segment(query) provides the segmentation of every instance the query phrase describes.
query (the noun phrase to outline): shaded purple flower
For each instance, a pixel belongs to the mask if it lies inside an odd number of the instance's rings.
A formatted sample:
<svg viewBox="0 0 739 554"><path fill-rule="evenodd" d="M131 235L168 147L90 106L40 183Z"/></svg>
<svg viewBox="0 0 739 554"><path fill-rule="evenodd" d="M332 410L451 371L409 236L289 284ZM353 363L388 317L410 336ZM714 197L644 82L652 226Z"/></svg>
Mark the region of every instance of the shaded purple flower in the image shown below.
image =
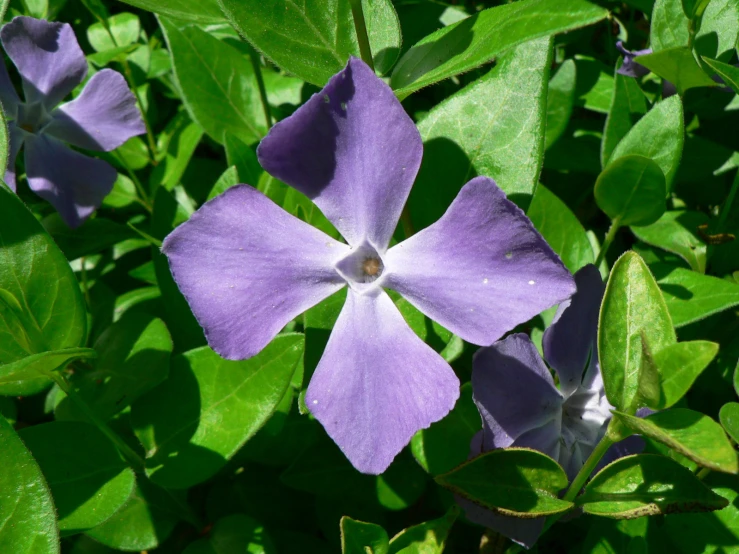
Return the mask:
<svg viewBox="0 0 739 554"><path fill-rule="evenodd" d="M577 293L559 306L551 325L544 333L542 344L545 358L559 378L559 389L555 385L551 374L529 337L524 334L513 334L487 348L480 349L474 357L472 379L473 397L483 420L483 430L474 437L471 446L471 456L497 448L526 447L541 451L559 462L572 481L605 432L613 409L606 399L597 352L597 330L599 311L605 287L596 266L587 265L575 274ZM529 549L535 543L542 531L545 518L523 519L498 515L466 500L457 498L470 520L495 530ZM610 461L627 454L641 451L643 443L639 437L617 444L605 455Z"/></svg>
<svg viewBox="0 0 739 554"><path fill-rule="evenodd" d="M70 227L77 227L97 208L112 188L117 175L113 167L104 161L85 156L67 147L64 142L86 149L101 151L112 151L130 138L146 131L134 98L122 76L113 70L104 69L92 76L79 96L70 102L57 106L87 75L88 66L70 25L20 16L2 27L0 35L4 49L18 70L23 86L25 101L21 102L14 89L4 65L0 63L0 101L9 120L10 154L5 180L12 190L16 189L15 160L21 148L25 146L25 165L29 186L38 195L51 203Z"/></svg>
<svg viewBox="0 0 739 554"><path fill-rule="evenodd" d="M515 326L574 293L573 278L528 219L488 177L476 177L466 184L441 220L392 248L388 247L421 161L422 144L418 131L390 89L365 63L352 57L345 68L291 116L275 125L257 149L260 162L268 172L310 197L347 240L345 245L287 213L251 186L237 185L208 203L165 239L163 247L176 281L205 332L210 346L226 359L243 359L256 355L291 320L348 284L347 297L307 391L306 404L357 469L374 474L383 472L416 431L447 415L459 396L459 382L451 367L410 329L383 287L395 289L418 309L469 342L488 345Z"/></svg>
<svg viewBox="0 0 739 554"><path fill-rule="evenodd" d="M637 78L647 75L650 71L649 69L634 61L634 58L643 55L651 54L653 49L646 49L634 51L630 51L625 48L622 41L618 41L616 44L616 48L620 51L623 56L623 62L621 66L616 72L622 75Z"/></svg>

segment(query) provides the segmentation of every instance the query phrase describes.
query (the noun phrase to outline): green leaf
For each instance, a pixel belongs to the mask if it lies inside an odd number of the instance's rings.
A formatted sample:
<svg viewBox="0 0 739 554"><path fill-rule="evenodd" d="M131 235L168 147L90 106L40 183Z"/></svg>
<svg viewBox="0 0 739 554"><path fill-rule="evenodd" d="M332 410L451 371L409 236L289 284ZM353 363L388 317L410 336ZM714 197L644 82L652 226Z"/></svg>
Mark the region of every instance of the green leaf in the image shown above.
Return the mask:
<svg viewBox="0 0 739 554"><path fill-rule="evenodd" d="M735 92L739 95L739 68L704 56L702 56L702 60L715 71L718 76L722 78L725 83Z"/></svg>
<svg viewBox="0 0 739 554"><path fill-rule="evenodd" d="M653 276L639 255L630 251L621 256L612 268L601 307L598 330L598 349L606 394L610 404L623 411L629 410L637 391L642 355L641 337L643 333L654 352L676 343L676 337L665 302Z"/></svg>
<svg viewBox="0 0 739 554"><path fill-rule="evenodd" d="M208 195L207 200L210 200L221 194L231 187L239 183L239 175L236 166L230 166L218 179Z"/></svg>
<svg viewBox="0 0 739 554"><path fill-rule="evenodd" d="M110 208L123 208L129 206L135 202L139 202L135 185L132 180L124 175L119 173L112 190L103 200L103 206Z"/></svg>
<svg viewBox="0 0 739 554"><path fill-rule="evenodd" d="M0 465L3 469L0 473L0 521L4 522L0 528L0 551L16 554L56 554L60 553L58 528L56 522L56 512L49 488L36 462L9 423L0 415Z"/></svg>
<svg viewBox="0 0 739 554"><path fill-rule="evenodd" d="M649 225L657 221L665 211L666 186L664 174L658 165L650 159L639 155L626 155L609 164L597 178L594 193L597 204L609 217L615 225L631 225L638 226Z"/></svg>
<svg viewBox="0 0 739 554"><path fill-rule="evenodd" d="M7 169L9 154L9 139L6 115L1 106L0 108L0 171L1 171L0 175L4 176ZM6 188L4 182L0 177L0 187ZM3 4L7 7L7 1Z"/></svg>
<svg viewBox="0 0 739 554"><path fill-rule="evenodd" d="M621 458L607 466L594 477L586 487L584 493L576 499L578 505L582 507L585 513L619 519L630 519L644 516L685 512L720 510L729 504L726 500L706 487L694 474L672 459L663 456L650 454L641 454Z"/></svg>
<svg viewBox="0 0 739 554"><path fill-rule="evenodd" d="M733 307L739 305L739 285L731 281L697 273L684 268L665 263L657 263L650 266L662 290L666 303L675 326L680 327Z"/></svg>
<svg viewBox="0 0 739 554"><path fill-rule="evenodd" d="M658 103L632 127L614 149L607 163L606 168L621 157L633 154L643 156L652 160L659 166L665 176L668 192L671 188L678 168L684 141L684 134L683 111L679 95L674 95Z"/></svg>
<svg viewBox="0 0 739 554"><path fill-rule="evenodd" d="M87 331L86 308L77 282L67 260L51 238L14 193L5 187L0 187L0 287L16 300L16 308L10 308L0 298L0 368L10 363L40 352L79 347L84 343ZM49 380L38 380L27 384L7 384L0 386L0 394L15 395L25 395L40 391L49 384ZM20 343L15 339L19 333L35 339ZM6 315L14 311L15 316Z"/></svg>
<svg viewBox="0 0 739 554"><path fill-rule="evenodd" d="M423 314L404 298L401 297L395 302L396 306L409 326L421 339L438 352L450 363L459 356L463 347L462 341L448 330Z"/></svg>
<svg viewBox="0 0 739 554"><path fill-rule="evenodd" d="M421 88L470 70L489 62L506 50L532 40L586 26L601 20L607 15L606 10L583 0L525 0L520 2L489 8L457 23L445 27L425 37L406 52L396 66L391 79L391 85L401 99Z"/></svg>
<svg viewBox="0 0 739 554"><path fill-rule="evenodd" d="M404 455L396 459L392 465L383 473L376 477L376 494L379 505L388 510L396 511L406 509L415 504L425 491L428 480L427 476L415 461L409 456Z"/></svg>
<svg viewBox="0 0 739 554"><path fill-rule="evenodd" d="M170 488L187 488L213 476L259 428L269 419L287 390L297 364L303 353L304 339L300 334L284 334L277 337L255 357L241 361L231 361L223 359L206 346L172 358L169 379L132 405L131 418L133 429L147 451L147 473L155 484Z"/></svg>
<svg viewBox="0 0 739 554"><path fill-rule="evenodd" d="M62 370L73 361L80 359L88 359L95 358L97 354L94 349L84 348L71 348L55 351L48 351L31 355L16 361L0 366L0 387L26 387L41 390L49 383L49 374L58 370Z"/></svg>
<svg viewBox="0 0 739 554"><path fill-rule="evenodd" d="M699 16L703 14L710 0L682 0L682 4L684 13L687 18L691 19L695 16Z"/></svg>
<svg viewBox="0 0 739 554"><path fill-rule="evenodd" d="M728 434L735 442L739 442L739 403L733 402L723 405L719 413L719 419L723 427Z"/></svg>
<svg viewBox="0 0 739 554"><path fill-rule="evenodd" d="M409 208L414 227L418 230L438 220L463 186L476 175L492 176L508 197L524 209L528 206L537 183L543 156L543 142L546 108L546 93L551 55L551 42L547 37L520 46L503 55L498 64L488 74L434 107L417 126L424 142L424 155L418 177L410 195ZM494 102L480 102L479 98L495 98Z"/></svg>
<svg viewBox="0 0 739 554"><path fill-rule="evenodd" d="M203 25L225 23L225 19L219 7L218 0L122 0L123 2L146 11L153 12L160 15Z"/></svg>
<svg viewBox="0 0 739 554"><path fill-rule="evenodd" d="M601 145L601 166L606 166L616 146L647 111L646 99L636 79L615 73L614 78L614 89L603 133L603 137Z"/></svg>
<svg viewBox="0 0 739 554"><path fill-rule="evenodd" d="M134 313L127 314L103 332L95 343L94 348L98 353L94 369L88 372L76 372L71 380L71 385L82 399L105 421L131 404L145 393L166 379L169 371L170 356L173 346L171 338L163 321L144 314ZM86 415L66 396L55 409L57 419L85 420Z"/></svg>
<svg viewBox="0 0 739 554"><path fill-rule="evenodd" d="M614 78L611 72L611 68L600 61L585 55L576 55L577 70L576 105L595 112L607 114L612 102L614 87Z"/></svg>
<svg viewBox="0 0 739 554"><path fill-rule="evenodd" d="M387 533L381 526L370 523L355 520L347 516L343 516L340 521L342 554L388 554L389 544L389 539Z"/></svg>
<svg viewBox="0 0 739 554"><path fill-rule="evenodd" d="M570 502L557 498L557 493L568 485L568 479L563 469L553 460L540 452L523 448L493 449L468 461L451 471L435 478L438 483L453 492L499 514L527 518L531 518L565 512L574 505Z"/></svg>
<svg viewBox="0 0 739 554"><path fill-rule="evenodd" d="M576 70L575 62L570 59L564 61L555 74L549 81L547 97L547 106L545 150L549 148L564 132L569 122L575 100Z"/></svg>
<svg viewBox="0 0 739 554"><path fill-rule="evenodd" d="M705 55L726 62L731 62L734 56L739 35L739 4L734 0L711 0L700 19L700 24L695 41L696 52L700 55Z"/></svg>
<svg viewBox="0 0 739 554"><path fill-rule="evenodd" d="M152 484L147 479L140 479L132 495L124 505L109 519L86 533L98 542L116 550L133 551L141 551L154 549L167 539L179 520L177 507L171 493Z"/></svg>
<svg viewBox="0 0 739 554"><path fill-rule="evenodd" d="M81 226L74 229L68 227L61 218L57 212L46 217L42 222L45 229L53 238L68 260L72 261L84 256L95 254L125 240L139 237L136 233L127 226L102 217L87 220Z"/></svg>
<svg viewBox="0 0 739 554"><path fill-rule="evenodd" d="M684 14L681 0L656 0L652 13L650 39L652 49L656 52L674 47L687 46L689 38L689 20Z"/></svg>
<svg viewBox="0 0 739 554"><path fill-rule="evenodd" d="M149 179L151 190L155 190L159 185L171 191L180 181L203 135L203 128L196 123L192 122L186 113L180 112L170 121L166 128L159 136L157 143L158 150L161 154L158 159L158 164L153 170Z"/></svg>
<svg viewBox="0 0 739 554"><path fill-rule="evenodd" d="M707 223L710 218L701 212L682 210L666 211L660 219L651 225L631 228L635 236L644 243L664 249L681 257L689 264L692 270L701 273L705 273L706 263L706 245L697 234L698 227Z"/></svg>
<svg viewBox="0 0 739 554"><path fill-rule="evenodd" d="M16 401L12 397L8 397L0 396L0 417L4 418L11 426L16 424L17 419L17 412Z"/></svg>
<svg viewBox="0 0 739 554"><path fill-rule="evenodd" d="M635 58L636 63L642 65L664 79L674 84L681 95L689 89L699 87L714 87L718 84L710 78L697 63L692 50L687 47L676 47L641 56Z"/></svg>
<svg viewBox="0 0 739 554"><path fill-rule="evenodd" d="M227 163L232 166L236 167L238 175L239 183L244 183L255 187L259 184L261 176L265 173L258 161L256 154L253 148L246 144L237 137L227 133L224 144L226 149ZM278 200L270 196L276 203L281 204Z"/></svg>
<svg viewBox="0 0 739 554"><path fill-rule="evenodd" d="M182 554L277 554L269 536L263 526L251 517L241 514L233 514L218 520L211 530L209 539L202 539L192 543L184 550Z"/></svg>
<svg viewBox="0 0 739 554"><path fill-rule="evenodd" d="M251 62L237 50L197 27L190 26L179 29L173 20L161 17L160 21L173 61L174 70L185 105L192 119L200 125L210 137L220 143L224 142L226 133L230 133L249 144L256 142L266 133L267 127L256 80Z"/></svg>
<svg viewBox="0 0 739 554"><path fill-rule="evenodd" d="M25 428L19 434L37 461L50 487L59 518L59 528L64 536L91 529L105 521L127 502L133 491L135 484L134 473L126 464L112 443L102 432L92 425L80 422L52 422Z"/></svg>
<svg viewBox="0 0 739 554"><path fill-rule="evenodd" d="M102 22L93 23L87 30L87 37L90 44L97 53L128 46L137 42L141 29L140 19L134 14L127 12L115 14L106 21L110 34Z"/></svg>
<svg viewBox="0 0 739 554"><path fill-rule="evenodd" d="M653 414L645 418L614 412L617 418L631 430L665 444L680 454L709 469L729 473L739 473L739 463L736 453L720 425L704 414L686 409L674 408Z"/></svg>
<svg viewBox="0 0 739 554"><path fill-rule="evenodd" d="M233 26L258 50L280 67L302 79L319 86L324 86L330 77L345 67L350 56L360 57L360 53L349 0L324 0L320 2L297 2L290 0L286 3L258 2L245 3L239 0L221 0L221 5ZM400 51L401 37L398 18L390 0L363 0L362 5L374 63L377 71L382 74L392 67Z"/></svg>
<svg viewBox="0 0 739 554"><path fill-rule="evenodd" d="M443 554L448 535L461 510L456 505L452 506L443 517L410 527L400 532L391 539L389 547L389 554Z"/></svg>

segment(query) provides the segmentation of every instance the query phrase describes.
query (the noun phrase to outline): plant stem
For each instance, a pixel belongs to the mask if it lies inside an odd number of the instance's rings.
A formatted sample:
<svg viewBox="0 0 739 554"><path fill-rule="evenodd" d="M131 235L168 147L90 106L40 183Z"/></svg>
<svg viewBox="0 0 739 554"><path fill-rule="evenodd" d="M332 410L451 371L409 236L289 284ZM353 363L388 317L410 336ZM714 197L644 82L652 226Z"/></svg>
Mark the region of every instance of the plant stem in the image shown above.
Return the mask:
<svg viewBox="0 0 739 554"><path fill-rule="evenodd" d="M115 158L124 168L128 174L141 197L141 202L150 214L153 210L151 203L146 190L127 162L119 153L115 151L111 153Z"/></svg>
<svg viewBox="0 0 739 554"><path fill-rule="evenodd" d="M144 459L122 440L89 406L77 393L69 384L62 373L54 372L48 374L56 383L63 392L72 400L88 419L93 424L112 441L121 454L134 468L138 472L143 472L145 468L145 463Z"/></svg>
<svg viewBox="0 0 739 554"><path fill-rule="evenodd" d="M82 256L80 260L81 264L81 274L83 289L83 293L89 309L92 305L92 304L89 292L89 287L86 268L85 266L86 262L86 257Z"/></svg>
<svg viewBox="0 0 739 554"><path fill-rule="evenodd" d="M702 480L712 472L709 468L704 467L695 475L698 479Z"/></svg>
<svg viewBox="0 0 739 554"><path fill-rule="evenodd" d="M362 60L374 71L374 65L363 11L361 0L350 0L351 8L361 56Z"/></svg>
<svg viewBox="0 0 739 554"><path fill-rule="evenodd" d="M249 49L251 61L258 86L261 101L264 113L267 129L270 129L272 125L272 118L269 106L267 94L261 69L260 57L258 53L253 47Z"/></svg>
<svg viewBox="0 0 739 554"><path fill-rule="evenodd" d="M410 237L414 234L414 229L408 207L406 203L401 213L401 223L404 233L406 239Z"/></svg>
<svg viewBox="0 0 739 554"><path fill-rule="evenodd" d="M600 267L600 265L603 261L608 250L615 237L617 232L620 228L619 218L615 218L612 222L611 226L607 233L601 246L600 251L594 263L595 267Z"/></svg>
<svg viewBox="0 0 739 554"><path fill-rule="evenodd" d="M738 171L733 182L729 193L720 213L717 228L717 232L720 233L724 231L724 227L728 218L730 212L735 198L739 189L739 171Z"/></svg>

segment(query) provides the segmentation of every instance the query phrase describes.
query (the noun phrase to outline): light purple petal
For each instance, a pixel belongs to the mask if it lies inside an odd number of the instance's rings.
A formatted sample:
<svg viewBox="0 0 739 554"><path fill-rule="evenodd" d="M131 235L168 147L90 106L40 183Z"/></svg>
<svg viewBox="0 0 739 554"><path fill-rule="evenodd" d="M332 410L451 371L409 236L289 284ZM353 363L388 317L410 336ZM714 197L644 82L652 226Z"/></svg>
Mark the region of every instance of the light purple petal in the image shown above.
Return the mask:
<svg viewBox="0 0 739 554"><path fill-rule="evenodd" d="M236 185L204 205L165 239L162 250L167 255L173 276L205 333L209 345L225 359L244 359L256 355L294 318L343 287L345 282L332 267L335 261L348 253L349 248L286 212L257 190L247 185Z"/></svg>
<svg viewBox="0 0 739 554"><path fill-rule="evenodd" d="M449 365L411 330L387 294L379 289L368 294L359 294L349 288L346 302L333 329L324 353L312 378L306 394L307 406L358 471L374 474L382 473L417 431L444 417L453 407L459 395L459 381Z"/></svg>
<svg viewBox="0 0 739 554"><path fill-rule="evenodd" d="M569 297L575 290L573 277L521 210L508 200L492 179L477 176L466 184L440 220L389 250L385 259L384 286L398 291L420 311L469 342L480 345L489 345L519 324Z"/></svg>
<svg viewBox="0 0 739 554"><path fill-rule="evenodd" d="M422 143L417 129L389 87L361 60L352 57L345 69L333 77L322 91L315 95L292 115L274 126L260 144L257 152L261 165L272 175L296 188L312 199L352 246L357 246L367 239L377 250L384 251L393 233L419 167L422 155Z"/></svg>
<svg viewBox="0 0 739 554"><path fill-rule="evenodd" d="M616 48L620 51L623 56L623 62L620 68L617 69L617 73L626 76L636 78L642 77L651 71L647 68L634 61L634 58L643 55L651 54L652 50L648 49L633 51L633 52L626 49L621 41L616 42Z"/></svg>
<svg viewBox="0 0 739 554"><path fill-rule="evenodd" d="M511 335L489 347L481 348L474 356L472 377L473 397L483 420L483 447L485 451L496 448L518 445L518 439L523 438L524 443L519 446L548 446L559 440L563 398L556 388L550 373L527 335L519 333ZM543 434L533 432L542 429Z"/></svg>
<svg viewBox="0 0 739 554"><path fill-rule="evenodd" d="M25 161L27 178L31 189L54 206L67 225L73 228L81 225L92 212L99 207L106 195L110 192L117 177L116 170L105 161L85 156L72 150L52 137L44 135L27 135L25 143Z"/></svg>
<svg viewBox="0 0 739 554"><path fill-rule="evenodd" d="M14 87L11 81L6 67L4 63L0 63L0 102L7 117L14 118L17 110L17 106L20 100Z"/></svg>
<svg viewBox="0 0 739 554"><path fill-rule="evenodd" d="M130 90L123 76L119 73L110 69L103 69L90 79L79 96L72 101L62 105L52 113L52 121L44 128L44 132L82 148L101 151L110 151L116 148L132 137L144 133L146 130L134 96Z"/></svg>
<svg viewBox="0 0 739 554"><path fill-rule="evenodd" d="M588 264L575 274L576 292L571 298L561 303L551 324L544 333L542 342L544 357L551 367L557 371L560 382L560 389L567 398L581 384L591 353L597 360L597 350L595 346L600 305L604 292L605 286L598 270L594 265Z"/></svg>
<svg viewBox="0 0 739 554"><path fill-rule="evenodd" d="M11 190L15 191L17 190L16 179L16 170L15 168L17 156L23 144L26 134L21 130L11 121L8 122L9 144L9 150L6 173L5 172L4 180Z"/></svg>
<svg viewBox="0 0 739 554"><path fill-rule="evenodd" d="M87 62L70 25L31 18L24 16L18 16L0 29L0 37L6 52L17 68L22 78L26 103L43 102L47 109L53 108L79 84L84 80L88 69Z"/></svg>

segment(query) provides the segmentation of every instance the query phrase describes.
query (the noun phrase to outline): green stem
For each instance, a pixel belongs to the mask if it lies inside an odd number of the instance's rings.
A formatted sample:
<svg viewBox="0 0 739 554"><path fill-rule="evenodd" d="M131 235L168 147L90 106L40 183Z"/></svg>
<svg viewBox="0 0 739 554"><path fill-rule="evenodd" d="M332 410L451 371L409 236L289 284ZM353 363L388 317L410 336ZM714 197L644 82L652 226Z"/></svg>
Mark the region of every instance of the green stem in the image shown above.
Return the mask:
<svg viewBox="0 0 739 554"><path fill-rule="evenodd" d="M735 198L739 189L739 171L738 171L733 182L728 196L721 210L716 231L719 233L723 232Z"/></svg>
<svg viewBox="0 0 739 554"><path fill-rule="evenodd" d="M696 475L698 479L702 480L712 472L709 468L703 467Z"/></svg>
<svg viewBox="0 0 739 554"><path fill-rule="evenodd" d="M141 230L136 227L130 222L127 222L127 226L142 237L145 240L154 246L160 249L162 248L162 241L158 240L147 233Z"/></svg>
<svg viewBox="0 0 739 554"><path fill-rule="evenodd" d="M401 213L401 223L404 233L406 239L410 237L414 234L414 228L408 208L407 204L405 205Z"/></svg>
<svg viewBox="0 0 739 554"><path fill-rule="evenodd" d="M608 250L615 237L618 230L619 230L620 226L619 218L615 218L612 222L611 226L605 237L600 249L600 251L596 259L594 264L596 267L600 267L600 265L603 261Z"/></svg>
<svg viewBox="0 0 739 554"><path fill-rule="evenodd" d="M153 210L151 203L145 188L125 159L124 159L117 151L110 152L126 171L137 190L137 191L141 198L140 200L143 206L151 213Z"/></svg>
<svg viewBox="0 0 739 554"><path fill-rule="evenodd" d="M49 374L63 392L71 399L90 421L93 424L112 441L121 454L134 468L138 472L143 472L145 468L145 463L144 459L122 440L89 406L77 393L69 384L64 376L58 372L54 372Z"/></svg>
<svg viewBox="0 0 739 554"><path fill-rule="evenodd" d="M374 71L374 65L363 11L361 0L350 0L350 3L356 32L362 60Z"/></svg>
<svg viewBox="0 0 739 554"><path fill-rule="evenodd" d="M256 78L261 101L266 123L268 129L270 129L272 125L272 119L266 90L261 69L260 57L256 49L250 48L250 55L251 61Z"/></svg>
<svg viewBox="0 0 739 554"><path fill-rule="evenodd" d="M81 274L83 289L83 293L89 309L92 305L89 291L89 287L87 275L86 264L86 257L82 256L80 260L81 264Z"/></svg>

